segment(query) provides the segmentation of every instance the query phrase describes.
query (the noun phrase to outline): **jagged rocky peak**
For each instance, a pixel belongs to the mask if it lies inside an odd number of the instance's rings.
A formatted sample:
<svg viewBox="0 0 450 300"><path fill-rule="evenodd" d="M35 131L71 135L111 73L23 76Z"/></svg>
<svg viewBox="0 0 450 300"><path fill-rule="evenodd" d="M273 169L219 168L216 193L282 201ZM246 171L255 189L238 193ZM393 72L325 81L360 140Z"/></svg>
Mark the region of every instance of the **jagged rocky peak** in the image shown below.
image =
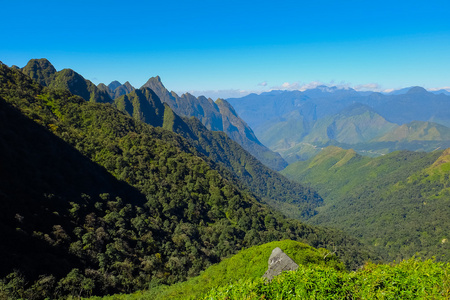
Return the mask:
<svg viewBox="0 0 450 300"><path fill-rule="evenodd" d="M128 88L129 89L133 89L134 91L134 87L128 82L130 81L127 81L122 85Z"/></svg>
<svg viewBox="0 0 450 300"><path fill-rule="evenodd" d="M113 91L118 87L122 85L120 82L115 80L116 81L112 81L108 86L108 88L112 91Z"/></svg>
<svg viewBox="0 0 450 300"><path fill-rule="evenodd" d="M269 258L268 263L268 270L264 273L263 278L267 278L268 280L272 280L276 276L280 274L284 271L292 271L297 270L299 266L286 254L278 247L273 249L273 250Z"/></svg>
<svg viewBox="0 0 450 300"><path fill-rule="evenodd" d="M154 85L162 87L164 87L164 86L161 80L160 76L157 75L157 76L152 77L148 79L148 80L143 86L149 87L151 88L152 84L154 87Z"/></svg>

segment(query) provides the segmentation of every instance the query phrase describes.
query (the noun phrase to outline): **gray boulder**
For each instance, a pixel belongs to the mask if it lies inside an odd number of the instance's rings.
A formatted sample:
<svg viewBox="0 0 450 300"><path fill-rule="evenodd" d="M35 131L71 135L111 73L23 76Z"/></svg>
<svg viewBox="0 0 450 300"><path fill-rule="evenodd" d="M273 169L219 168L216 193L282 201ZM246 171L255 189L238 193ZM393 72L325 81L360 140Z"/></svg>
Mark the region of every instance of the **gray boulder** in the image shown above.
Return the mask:
<svg viewBox="0 0 450 300"><path fill-rule="evenodd" d="M277 246L272 252L269 258L268 263L268 269L262 277L269 279L267 280L271 280L276 276L280 274L284 271L290 271L297 270L299 266L287 255Z"/></svg>

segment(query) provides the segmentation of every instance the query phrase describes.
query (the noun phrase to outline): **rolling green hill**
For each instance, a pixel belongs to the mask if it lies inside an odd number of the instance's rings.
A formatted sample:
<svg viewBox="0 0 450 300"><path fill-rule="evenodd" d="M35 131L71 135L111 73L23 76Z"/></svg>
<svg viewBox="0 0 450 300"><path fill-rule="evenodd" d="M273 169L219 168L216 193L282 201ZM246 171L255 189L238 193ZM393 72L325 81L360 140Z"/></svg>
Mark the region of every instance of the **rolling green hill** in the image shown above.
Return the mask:
<svg viewBox="0 0 450 300"><path fill-rule="evenodd" d="M201 299L203 294L212 289L230 284L235 284L243 280L253 280L261 278L267 269L269 256L274 248L279 247L300 266L309 266L313 265L324 266L337 270L345 270L343 266L337 259L335 255L324 249L315 249L305 244L289 240L284 240L251 247L241 251L235 255L222 261L208 268L198 276L187 281L169 286L161 286L152 291L141 291L134 294L109 297L103 297L102 299L107 300L111 298L116 299ZM94 297L92 300L99 299Z"/></svg>
<svg viewBox="0 0 450 300"><path fill-rule="evenodd" d="M298 111L292 111L284 116L285 122L275 122L271 127L261 126L261 140L270 148L278 152L289 162L294 162L300 159L307 159L318 153L322 148L331 143L339 145L346 145L363 144L398 127L398 125L389 122L369 107L361 104L355 104L348 107L335 115L327 116L315 121L306 121L306 116L300 115Z"/></svg>
<svg viewBox="0 0 450 300"><path fill-rule="evenodd" d="M431 260L410 259L396 263L384 264L367 263L361 268L353 272L346 271L337 263L336 258L324 249L315 249L297 242L287 240L252 247L241 251L236 255L206 269L202 274L187 281L169 286L161 286L149 291L140 291L133 294L128 294L88 298L92 300L126 299L130 300L139 299L265 299L448 299L450 283L450 263L441 263ZM277 276L269 282L261 276L267 268L267 263L270 253L275 247L279 247L299 264L298 270L285 272Z"/></svg>
<svg viewBox="0 0 450 300"><path fill-rule="evenodd" d="M450 141L450 129L442 125L432 122L414 121L408 124L404 124L388 132L384 135L380 137L376 138L371 141L375 142L401 142L424 141Z"/></svg>
<svg viewBox="0 0 450 300"><path fill-rule="evenodd" d="M394 152L387 155L375 158L362 157L349 150L345 150L330 146L310 160L293 164L281 172L290 178L308 183L324 197L325 206L318 209L319 213L308 221L314 224L338 227L360 238L366 243L379 250L388 260L408 258L416 254L425 258L435 257L439 260L450 261L448 235L450 228L450 222L446 216L450 213L448 202L450 164L448 158L449 150L428 153L404 151Z"/></svg>

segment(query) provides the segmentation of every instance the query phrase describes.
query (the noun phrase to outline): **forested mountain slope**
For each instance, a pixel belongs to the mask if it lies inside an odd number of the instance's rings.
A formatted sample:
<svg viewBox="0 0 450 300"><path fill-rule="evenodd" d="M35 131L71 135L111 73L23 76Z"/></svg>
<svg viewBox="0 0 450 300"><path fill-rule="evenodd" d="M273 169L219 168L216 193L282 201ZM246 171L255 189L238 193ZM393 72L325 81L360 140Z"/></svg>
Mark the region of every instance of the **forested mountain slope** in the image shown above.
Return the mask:
<svg viewBox="0 0 450 300"><path fill-rule="evenodd" d="M219 99L215 102L202 96L196 97L188 93L179 96L174 92L169 92L162 83L160 77L158 76L149 79L143 86L151 89L157 94L161 101L166 103L179 115L185 117L195 117L210 130L215 131L224 131L228 136L239 144L263 163L274 170L278 171L284 168L287 164L279 154L271 151L258 140L252 130L238 115L232 106L224 100Z"/></svg>
<svg viewBox="0 0 450 300"><path fill-rule="evenodd" d="M309 220L310 223L338 227L360 238L365 242L380 250L388 260L409 258L417 253L420 257L427 258L435 257L440 260L450 261L450 246L448 242L450 227L448 216L450 212L449 198L450 178L450 167L449 150L428 153L420 152L400 151L376 158L361 157L352 150L346 150L335 147L328 147L312 159L292 164L282 172L291 179L300 180L304 183L308 183L324 197L325 206L318 209L319 213Z"/></svg>
<svg viewBox="0 0 450 300"><path fill-rule="evenodd" d="M1 236L9 240L0 246L0 257L5 258L5 268L1 270L3 276L16 270L0 282L2 294L14 298L54 298L69 294L76 296L131 291L149 286L149 282L173 283L197 274L209 265L215 263L245 247L270 241L289 238L306 242L314 247L330 247L337 244L339 254L349 267L357 267L367 256L358 242L335 230L319 228L288 219L266 206L261 204L261 200L240 189L211 167L212 163L184 138L178 134L132 119L108 104L89 102L66 91L42 87L19 71L0 64L1 143L0 196L2 208Z"/></svg>
<svg viewBox="0 0 450 300"><path fill-rule="evenodd" d="M223 131L229 135L229 137L238 143L269 167L277 171L283 169L287 164L279 154L273 152L260 143L249 126L239 117L231 106L222 100L216 104L212 99L208 99L202 96L197 98L187 93L180 96L173 92L170 93L163 85L159 76L150 78L143 86L152 89L162 101L168 104L178 115L190 117L193 116L199 119L208 129L216 131ZM81 75L70 69L65 69L58 72L47 59L31 59L25 67L20 70L35 80L42 85L54 88L68 89L74 94L82 97L87 101L106 103L110 103L114 100L135 90L135 88L128 82L122 85L117 81L113 81L107 87L104 83L96 86L88 80L85 80Z"/></svg>
<svg viewBox="0 0 450 300"><path fill-rule="evenodd" d="M147 123L153 126L161 127L176 132L184 137L201 153L205 155L215 162L222 165L234 174L242 182L241 187L249 190L260 198L286 215L293 218L302 219L308 218L315 214L315 209L322 204L322 199L313 191L296 182L289 181L283 176L265 166L238 144L222 132L209 130L196 118L181 118L166 104L161 103L157 96L149 87L144 87L114 100L114 106L136 119ZM227 173L221 173L221 175L231 180Z"/></svg>

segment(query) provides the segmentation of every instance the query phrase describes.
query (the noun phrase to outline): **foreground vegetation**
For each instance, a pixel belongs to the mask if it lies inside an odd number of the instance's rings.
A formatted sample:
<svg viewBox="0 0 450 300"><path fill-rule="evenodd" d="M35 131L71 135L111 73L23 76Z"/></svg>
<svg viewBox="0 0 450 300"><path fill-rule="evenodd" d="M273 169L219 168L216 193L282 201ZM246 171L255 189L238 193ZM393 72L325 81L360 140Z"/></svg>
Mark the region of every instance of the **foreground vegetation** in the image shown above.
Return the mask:
<svg viewBox="0 0 450 300"><path fill-rule="evenodd" d="M269 284L265 279L244 280L231 284L213 289L201 298L206 300L221 299L337 299L450 299L450 265L429 260L423 261L412 258L397 264L379 265L369 262L359 271L350 273L327 266L319 265L300 266L297 271L286 272L276 277Z"/></svg>
<svg viewBox="0 0 450 300"><path fill-rule="evenodd" d="M168 286L162 285L149 287L149 289L130 294L114 295L101 298L97 296L89 299L94 300L177 299L202 299L206 300L221 299L337 299L448 299L450 295L450 264L435 261L434 259L424 260L413 258L396 263L386 264L376 264L370 261L356 271L348 272L338 260L336 256L324 249L316 249L294 241L273 242L243 250L234 256L210 267L199 275L185 282ZM279 247L299 264L299 269L295 271L284 272L269 282L262 277L267 267L267 261L271 252L275 247Z"/></svg>
<svg viewBox="0 0 450 300"><path fill-rule="evenodd" d="M316 249L305 244L290 240L272 242L242 250L237 254L219 263L208 268L198 276L187 281L169 286L164 285L153 287L147 291L141 291L131 295L116 295L103 298L104 299L192 299L200 298L211 289L237 282L243 279L250 280L255 280L261 277L267 269L268 265L268 260L273 249L279 247L298 264L306 266L315 265L321 265L340 270L345 270L344 266L339 260L337 256L322 248Z"/></svg>

